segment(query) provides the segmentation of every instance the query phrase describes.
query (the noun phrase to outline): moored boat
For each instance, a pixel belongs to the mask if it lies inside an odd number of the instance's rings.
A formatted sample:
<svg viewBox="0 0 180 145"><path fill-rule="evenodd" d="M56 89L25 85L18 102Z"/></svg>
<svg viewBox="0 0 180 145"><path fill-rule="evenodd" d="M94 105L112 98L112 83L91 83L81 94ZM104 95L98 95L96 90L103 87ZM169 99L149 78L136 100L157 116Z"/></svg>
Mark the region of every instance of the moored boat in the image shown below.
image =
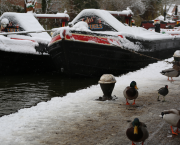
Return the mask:
<svg viewBox="0 0 180 145"><path fill-rule="evenodd" d="M100 76L106 73L110 73L114 75L119 75L122 73L136 70L158 60L151 58L155 57L159 59L164 59L172 56L175 50L179 49L180 45L180 38L154 32L151 32L139 27L130 27L124 25L111 15L108 11L103 10L87 9L89 10L84 10L70 23L69 27L61 28L56 30L53 35L51 41L48 46L48 52L52 58L57 68L63 72L67 74L75 75L96 76ZM143 56L145 55L150 56L150 57Z"/></svg>
<svg viewBox="0 0 180 145"><path fill-rule="evenodd" d="M53 64L52 60L46 50L46 48L51 39L50 35L46 32L42 32L45 31L44 29L39 23L32 13L21 13L5 12L0 18L1 31L0 36L0 74L10 74L19 73L17 74L36 72L49 72L56 69L55 68L52 64ZM8 33L7 35L5 34Z"/></svg>

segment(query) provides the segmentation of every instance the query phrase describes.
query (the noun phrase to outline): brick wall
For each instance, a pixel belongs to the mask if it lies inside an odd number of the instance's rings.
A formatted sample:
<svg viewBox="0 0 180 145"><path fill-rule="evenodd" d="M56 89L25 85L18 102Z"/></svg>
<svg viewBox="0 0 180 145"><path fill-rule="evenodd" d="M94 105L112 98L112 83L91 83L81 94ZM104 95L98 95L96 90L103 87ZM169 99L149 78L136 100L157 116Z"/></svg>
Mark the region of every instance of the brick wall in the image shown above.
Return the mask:
<svg viewBox="0 0 180 145"><path fill-rule="evenodd" d="M6 0L12 4L17 5L23 7L24 7L24 0ZM37 9L41 9L41 3L37 3Z"/></svg>

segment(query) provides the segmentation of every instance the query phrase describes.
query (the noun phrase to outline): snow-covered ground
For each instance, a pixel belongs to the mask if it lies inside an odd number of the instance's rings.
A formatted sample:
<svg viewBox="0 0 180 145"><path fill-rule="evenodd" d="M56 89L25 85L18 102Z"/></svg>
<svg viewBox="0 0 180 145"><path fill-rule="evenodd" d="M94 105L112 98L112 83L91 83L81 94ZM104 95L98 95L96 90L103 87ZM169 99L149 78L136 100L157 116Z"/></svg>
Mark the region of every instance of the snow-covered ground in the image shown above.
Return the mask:
<svg viewBox="0 0 180 145"><path fill-rule="evenodd" d="M74 125L80 124L88 118L95 118L95 114L99 112L106 112L108 109L108 105L114 106L113 105L112 101L108 101L102 102L94 101L100 96L102 96L102 92L99 85L94 85L89 88L77 91L74 93L69 93L63 97L56 97L47 102L42 102L33 107L19 110L18 112L10 115L4 116L0 118L0 131L1 145L28 145L51 144L42 141L47 141L53 140L52 134L53 130L56 135L58 134L59 142L56 144L65 144L61 137L62 133L67 131L72 130L76 131ZM123 91L125 87L129 85L132 80L136 81L139 89L139 95L141 96L145 93L150 93L152 92L157 93L157 91L160 87L164 87L164 85L168 85L170 91L175 88L179 87L180 78L174 78L176 81L173 83L168 82L166 77L160 74L160 70L167 69L173 66L162 61L159 62L149 65L145 68L117 77L116 78L116 82L114 90L112 94L117 96L119 100L113 101L116 103L125 104L125 99L123 96ZM132 121L132 116L127 117ZM169 60L170 61L174 60L171 57ZM152 133L150 137L154 134ZM168 97L165 99L168 100ZM135 102L138 104L138 101ZM50 130L52 131L50 134ZM111 124L111 122L108 123Z"/></svg>

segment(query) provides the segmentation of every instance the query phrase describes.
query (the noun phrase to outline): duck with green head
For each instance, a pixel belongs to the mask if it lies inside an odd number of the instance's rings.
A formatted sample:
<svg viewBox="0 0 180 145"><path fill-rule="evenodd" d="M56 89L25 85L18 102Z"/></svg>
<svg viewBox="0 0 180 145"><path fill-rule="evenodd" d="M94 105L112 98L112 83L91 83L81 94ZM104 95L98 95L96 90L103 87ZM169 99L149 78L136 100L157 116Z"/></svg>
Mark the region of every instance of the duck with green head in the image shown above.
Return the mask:
<svg viewBox="0 0 180 145"><path fill-rule="evenodd" d="M129 127L126 132L126 136L132 141L132 145L135 145L134 142L142 142L142 145L143 145L145 141L149 136L149 135L146 124L145 125L142 121L141 123L138 118L135 118L133 122L131 122Z"/></svg>
<svg viewBox="0 0 180 145"><path fill-rule="evenodd" d="M130 105L128 102L128 100L133 100L134 98L134 101L132 105L135 105L135 100L138 96L138 92L137 89L138 91L137 85L135 81L132 81L130 84L130 86L127 86L123 92L124 96L126 99L126 105Z"/></svg>

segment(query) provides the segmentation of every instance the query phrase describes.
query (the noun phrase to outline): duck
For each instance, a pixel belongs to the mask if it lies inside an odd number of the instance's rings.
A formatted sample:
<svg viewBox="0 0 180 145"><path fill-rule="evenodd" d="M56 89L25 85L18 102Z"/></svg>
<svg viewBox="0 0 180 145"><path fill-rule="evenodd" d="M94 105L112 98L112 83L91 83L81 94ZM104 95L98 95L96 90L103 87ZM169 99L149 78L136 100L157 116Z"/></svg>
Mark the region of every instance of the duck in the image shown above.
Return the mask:
<svg viewBox="0 0 180 145"><path fill-rule="evenodd" d="M135 118L133 122L131 122L127 130L126 131L126 135L128 138L128 139L132 141L132 145L135 145L134 142L142 142L142 145L143 145L145 141L149 136L149 132L148 132L146 124L142 122L140 122L138 118Z"/></svg>
<svg viewBox="0 0 180 145"><path fill-rule="evenodd" d="M165 85L165 87L160 88L158 91L158 96L157 101L160 101L159 98L160 95L162 95L164 99L162 102L165 102L165 96L169 93L168 86L169 85Z"/></svg>
<svg viewBox="0 0 180 145"><path fill-rule="evenodd" d="M163 75L167 76L168 78L167 80L170 81L174 81L172 78L173 77L178 77L180 74L180 72L172 68L170 68L168 69L162 70L160 73ZM169 76L170 78L171 76L171 80L169 80Z"/></svg>
<svg viewBox="0 0 180 145"><path fill-rule="evenodd" d="M178 131L178 128L180 128L180 110L175 109L172 109L168 110L164 110L164 111L160 113L162 114L158 116L162 117L168 124L172 125L170 126L171 128L172 134L177 135L178 135L179 132L180 134L180 131ZM174 132L173 127L177 127L177 128L176 132Z"/></svg>
<svg viewBox="0 0 180 145"><path fill-rule="evenodd" d="M130 84L130 86L128 86L124 89L123 93L125 98L126 98L126 105L130 105L128 102L128 100L133 100L134 98L134 101L132 105L135 105L135 100L138 96L138 92L137 89L138 91L137 85L135 81L132 81Z"/></svg>

